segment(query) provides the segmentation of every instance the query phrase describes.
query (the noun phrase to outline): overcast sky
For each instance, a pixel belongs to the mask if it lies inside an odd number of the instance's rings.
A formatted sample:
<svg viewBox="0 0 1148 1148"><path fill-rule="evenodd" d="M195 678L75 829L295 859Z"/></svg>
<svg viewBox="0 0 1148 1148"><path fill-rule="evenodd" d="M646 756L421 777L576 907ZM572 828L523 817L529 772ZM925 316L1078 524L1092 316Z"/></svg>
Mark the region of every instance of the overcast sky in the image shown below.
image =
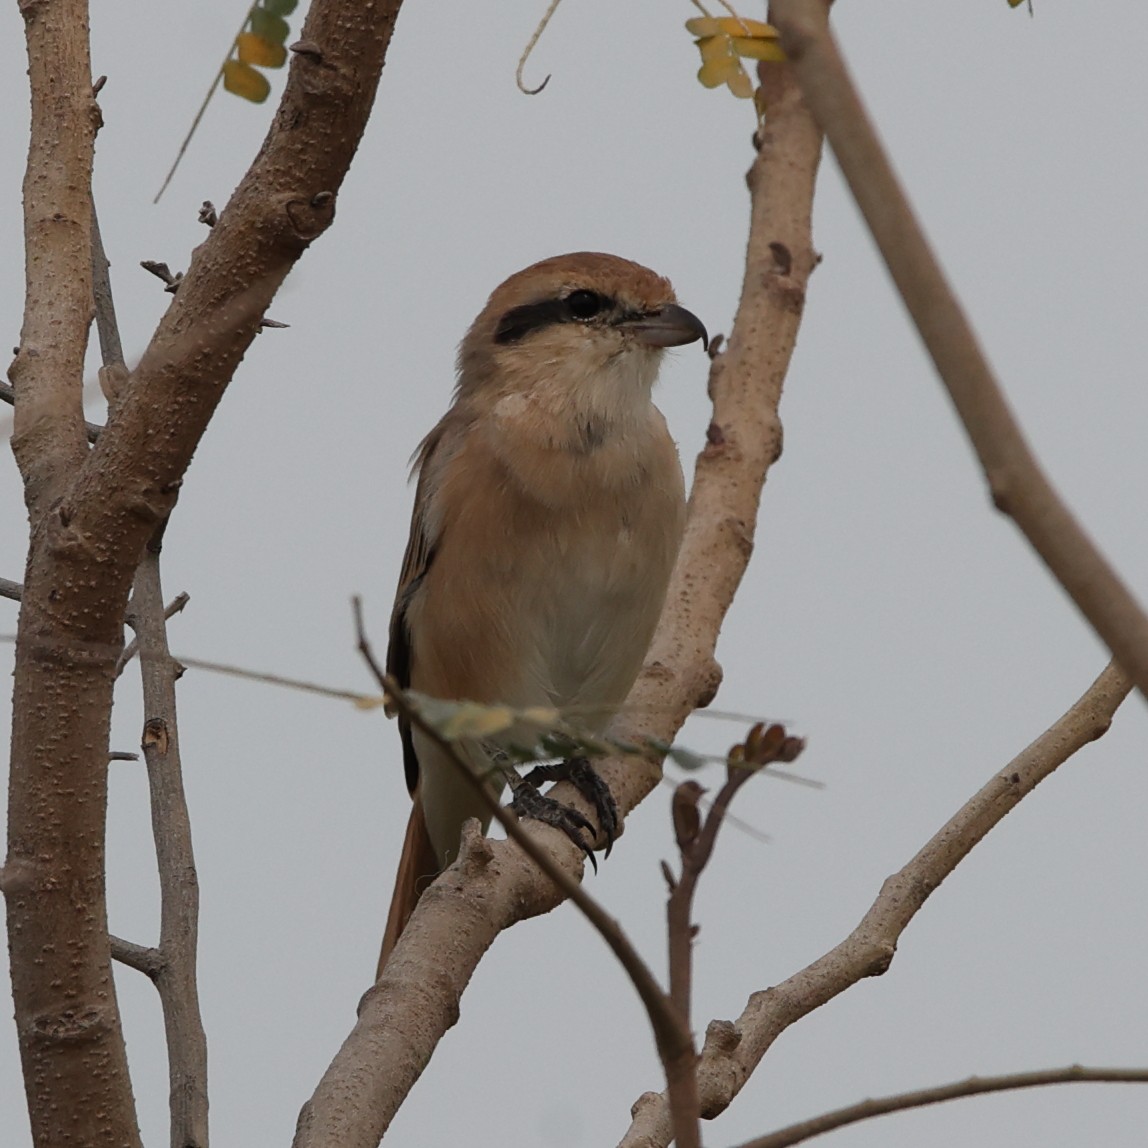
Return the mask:
<svg viewBox="0 0 1148 1148"><path fill-rule="evenodd" d="M495 284L532 260L578 248L617 252L663 272L713 333L729 329L741 279L753 115L748 104L698 86L687 4L569 0L527 65L527 82L553 79L533 100L514 90L514 67L543 4L442 2L403 10L364 144L339 197L336 224L301 261L270 313L291 328L262 334L248 354L193 464L164 546L165 590L192 595L170 632L176 652L368 691L370 682L353 648L349 596L362 593L380 647L408 528L407 457L449 402L455 345ZM816 271L782 408L786 449L766 488L755 556L718 648L726 679L715 708L784 719L810 739L800 771L825 783L821 792L765 779L742 790L735 813L772 840L727 830L700 893L695 1025L739 1014L747 997L816 958L852 929L881 886L971 793L1062 712L1103 668L1105 653L1011 525L992 511L971 453L830 159L815 200ZM834 13L844 49L908 188L1043 464L1142 600L1148 599L1146 348L1148 8L1127 0L1088 7L1035 0L1035 19L1001 1L841 3ZM833 1106L971 1075L1071 1064L1148 1065L1146 707L1133 696L1106 737L1055 774L979 847L909 926L888 975L861 984L788 1032L705 1142L726 1145ZM201 995L210 1044L214 1144L288 1144L298 1111L344 1036L372 974L407 808L396 729L381 715L320 698L189 670L180 685L181 735L202 890ZM601 1148L623 1135L634 1099L663 1085L640 1004L604 946L569 906L502 936L475 975L460 1016L394 1124L389 1142L415 1148L455 1143ZM93 5L93 71L107 74L95 185L128 358L137 357L169 299L139 260L186 266L204 198L223 206L258 145L272 112L219 94L162 204L150 202L241 17L242 3ZM1143 1145L1148 1090L1097 1084L964 1101L834 1133L837 1148ZM22 24L12 3L0 7L0 346L17 344L22 304L19 197L27 128ZM665 963L660 859L673 856L666 786L642 806L589 889L616 913L657 968ZM142 765L112 765L108 890L113 931L143 943L156 938L157 902ZM117 976L145 1142L165 1144L167 1090L159 1010L150 983L126 969ZM670 354L658 394L689 471L707 426L706 361L696 345ZM0 1021L0 1110L5 1148L29 1144L14 1027ZM0 459L0 576L21 577L24 525L17 473L7 450ZM120 684L113 748L139 745L138 678ZM684 744L721 753L745 727L708 716L686 726ZM0 631L14 630L16 607L0 601Z"/></svg>

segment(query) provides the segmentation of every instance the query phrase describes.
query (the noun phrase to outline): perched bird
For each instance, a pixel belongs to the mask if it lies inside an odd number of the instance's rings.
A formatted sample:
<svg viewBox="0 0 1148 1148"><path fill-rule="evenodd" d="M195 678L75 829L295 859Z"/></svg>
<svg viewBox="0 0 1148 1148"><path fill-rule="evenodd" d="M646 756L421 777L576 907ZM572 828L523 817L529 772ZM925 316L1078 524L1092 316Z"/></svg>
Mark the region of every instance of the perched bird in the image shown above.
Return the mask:
<svg viewBox="0 0 1148 1148"><path fill-rule="evenodd" d="M638 264L604 253L574 253L543 260L512 276L496 289L460 344L454 404L421 444L415 463L418 479L410 533L390 625L387 670L401 685L435 697L514 706L573 707L591 728L600 727L624 701L639 672L660 614L684 527L684 484L677 451L651 395L664 348L708 339L701 321L677 304L670 282ZM490 818L454 763L429 737L399 717L406 778L413 800L379 964L379 973L423 890L455 858L464 820ZM497 744L461 745L468 762L498 791L506 779ZM601 821L608 818L613 804L607 789L598 803ZM571 809L574 825L590 825Z"/></svg>

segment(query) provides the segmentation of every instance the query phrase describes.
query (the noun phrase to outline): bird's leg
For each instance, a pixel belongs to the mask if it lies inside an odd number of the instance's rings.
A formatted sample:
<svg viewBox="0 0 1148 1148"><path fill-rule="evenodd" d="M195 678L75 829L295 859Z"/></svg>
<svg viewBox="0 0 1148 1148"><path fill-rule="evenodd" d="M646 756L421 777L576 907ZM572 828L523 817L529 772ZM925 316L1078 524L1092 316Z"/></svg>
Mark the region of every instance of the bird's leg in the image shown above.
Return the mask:
<svg viewBox="0 0 1148 1148"><path fill-rule="evenodd" d="M534 817L560 828L586 852L596 870L595 858L582 837L582 829L593 838L593 826L578 812L538 793L538 785L550 781L570 781L593 806L606 843L605 857L610 854L618 825L617 807L608 787L585 757L574 757L558 762L537 766L517 782L511 807L521 815Z"/></svg>

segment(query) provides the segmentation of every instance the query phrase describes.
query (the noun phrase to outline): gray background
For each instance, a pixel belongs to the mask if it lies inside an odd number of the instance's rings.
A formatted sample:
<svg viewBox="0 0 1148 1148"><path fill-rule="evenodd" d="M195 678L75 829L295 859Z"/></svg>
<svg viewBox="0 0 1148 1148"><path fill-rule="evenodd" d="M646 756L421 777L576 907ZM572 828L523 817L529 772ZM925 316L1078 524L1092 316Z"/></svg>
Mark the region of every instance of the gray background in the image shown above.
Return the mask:
<svg viewBox="0 0 1148 1148"><path fill-rule="evenodd" d="M585 248L619 252L664 272L713 332L728 330L741 279L752 110L696 83L688 4L571 2L559 10L526 73L552 84L534 100L515 92L513 67L543 5L450 2L404 9L362 150L339 199L337 224L300 263L270 313L291 326L256 340L193 465L165 548L166 589L193 599L171 630L175 651L365 690L371 685L352 647L349 595L362 592L380 647L408 524L407 456L448 403L455 345L494 284L535 258ZM981 783L1063 711L1104 665L1104 652L1008 522L991 512L974 460L829 159L816 202L817 270L783 405L787 448L766 489L757 552L718 649L727 674L717 707L784 719L810 738L801 772L827 783L822 792L764 780L744 790L736 812L772 842L730 829L700 892L695 1024L738 1014L749 991L774 983L840 940L881 885ZM1144 518L1145 203L1148 10L1127 0L1087 8L1038 0L1035 20L999 1L836 5L837 29L875 118L1033 443L1058 486L1143 599L1148 597ZM1070 1063L1147 1064L1145 705L1133 697L1110 732L1029 798L945 884L907 931L889 975L857 987L788 1033L706 1142L727 1144L834 1105L963 1076ZM343 703L189 671L181 684L182 737L203 894L201 988L209 1039L216 1144L286 1144L298 1109L346 1032L372 972L407 806L394 727ZM391 1130L394 1144L610 1145L626 1128L630 1103L661 1080L643 1012L615 962L570 906L500 937L463 1001L462 1014ZM149 203L242 13L235 3L163 4L94 4L94 72L109 74L95 181L129 358L138 355L168 299L138 260L186 264L203 198L223 205L262 137L271 112L219 95L165 201ZM838 1146L1143 1144L1148 1094L1134 1087L1090 1086L966 1101L836 1133ZM617 853L589 883L660 969L664 946L659 858L672 856L666 787L638 810ZM0 9L1 346L16 344L21 306L19 190L26 135L22 26L12 3ZM140 942L154 939L158 907L141 766L112 767L109 875L113 929ZM158 1009L150 985L126 969L117 975L145 1138L166 1142L166 1080ZM658 394L689 470L706 426L705 361L695 346L672 354ZM28 1144L13 1026L0 1023L0 1142ZM24 521L16 471L6 450L0 458L0 574L20 577ZM744 726L703 715L681 735L690 747L721 752ZM141 716L131 675L120 687L114 747L136 747ZM0 601L0 629L14 629L15 606Z"/></svg>

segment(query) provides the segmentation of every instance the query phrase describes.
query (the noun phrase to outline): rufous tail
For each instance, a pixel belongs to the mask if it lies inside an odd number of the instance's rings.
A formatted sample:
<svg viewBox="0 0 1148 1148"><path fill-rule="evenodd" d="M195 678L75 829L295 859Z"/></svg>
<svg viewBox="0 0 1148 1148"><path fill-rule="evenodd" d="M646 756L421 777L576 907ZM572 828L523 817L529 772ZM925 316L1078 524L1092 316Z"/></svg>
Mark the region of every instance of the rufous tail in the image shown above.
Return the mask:
<svg viewBox="0 0 1148 1148"><path fill-rule="evenodd" d="M438 859L429 837L419 795L416 793L409 818L376 973L376 980L381 975L391 952L414 910L420 896L439 873Z"/></svg>

